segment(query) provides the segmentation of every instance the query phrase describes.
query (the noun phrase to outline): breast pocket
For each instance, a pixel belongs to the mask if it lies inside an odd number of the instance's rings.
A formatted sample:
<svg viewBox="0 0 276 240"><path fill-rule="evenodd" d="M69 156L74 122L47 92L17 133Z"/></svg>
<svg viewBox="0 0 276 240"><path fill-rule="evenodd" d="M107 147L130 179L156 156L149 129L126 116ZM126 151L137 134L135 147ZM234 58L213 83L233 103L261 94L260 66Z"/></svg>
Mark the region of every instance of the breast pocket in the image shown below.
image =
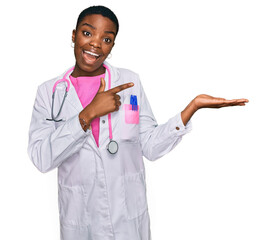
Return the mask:
<svg viewBox="0 0 276 240"><path fill-rule="evenodd" d="M123 106L123 110L121 114L121 122L122 126L121 130L121 136L122 140L134 141L138 141L139 137L139 106L138 104L134 110L131 104L124 104Z"/></svg>
<svg viewBox="0 0 276 240"><path fill-rule="evenodd" d="M124 119L126 124L139 124L139 105L136 106L134 110L131 104L124 104L124 113L125 119Z"/></svg>

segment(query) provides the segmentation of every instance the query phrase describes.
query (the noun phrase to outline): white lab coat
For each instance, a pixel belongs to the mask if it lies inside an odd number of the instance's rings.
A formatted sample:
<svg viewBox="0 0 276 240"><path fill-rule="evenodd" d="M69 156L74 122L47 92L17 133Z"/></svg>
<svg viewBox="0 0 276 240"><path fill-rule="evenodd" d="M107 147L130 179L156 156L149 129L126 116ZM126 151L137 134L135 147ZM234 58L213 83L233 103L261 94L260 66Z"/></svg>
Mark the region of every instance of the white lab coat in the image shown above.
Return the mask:
<svg viewBox="0 0 276 240"><path fill-rule="evenodd" d="M107 151L106 147L109 142L109 133L108 116L100 117L99 149L90 130L84 132L79 122L78 115L83 108L72 84L71 85L60 116L65 121L56 123L45 119L51 117L52 91L55 82L62 78L64 74L39 86L35 100L29 134L29 140L28 153L35 166L44 173L58 167L59 201L61 240L150 240L149 216L147 207L145 177L145 172L143 160L143 156L150 160L155 160L172 150L180 141L183 135L191 129L189 122L185 127L182 122L180 113L162 125L158 126L142 87L138 75L128 70L113 67L107 63L111 73L111 88L129 82L134 82L134 87L120 92L122 105L119 111L112 113L112 128L113 139L119 143L119 149L117 153L112 155ZM139 108L139 124L130 124L125 121L125 111L122 104L129 104L131 94L137 96ZM54 110L56 115L63 98L66 82L57 85ZM108 82L108 74L106 70L106 82Z"/></svg>

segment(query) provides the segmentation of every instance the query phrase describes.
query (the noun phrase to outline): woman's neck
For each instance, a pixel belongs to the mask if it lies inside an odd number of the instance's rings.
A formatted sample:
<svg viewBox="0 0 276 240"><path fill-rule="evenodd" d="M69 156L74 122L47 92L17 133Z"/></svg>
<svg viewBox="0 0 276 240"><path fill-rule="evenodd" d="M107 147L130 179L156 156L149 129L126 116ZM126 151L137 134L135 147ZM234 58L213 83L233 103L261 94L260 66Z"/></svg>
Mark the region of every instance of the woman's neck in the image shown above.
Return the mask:
<svg viewBox="0 0 276 240"><path fill-rule="evenodd" d="M90 71L86 71L82 69L81 70L77 64L76 64L74 69L71 75L76 78L78 77L87 76L96 76L101 75L105 73L105 67L102 65L98 68L95 70Z"/></svg>

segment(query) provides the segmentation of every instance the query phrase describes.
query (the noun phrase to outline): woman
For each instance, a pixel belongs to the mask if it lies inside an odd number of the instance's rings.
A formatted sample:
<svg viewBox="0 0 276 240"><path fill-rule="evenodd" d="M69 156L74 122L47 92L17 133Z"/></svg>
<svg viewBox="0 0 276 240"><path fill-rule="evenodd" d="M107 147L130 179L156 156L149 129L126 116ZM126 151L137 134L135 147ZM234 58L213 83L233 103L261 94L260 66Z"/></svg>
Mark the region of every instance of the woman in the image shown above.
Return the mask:
<svg viewBox="0 0 276 240"><path fill-rule="evenodd" d="M119 27L118 20L112 11L102 6L95 6L84 10L79 16L76 28L73 32L72 37L76 61L75 66L62 75L39 86L34 106L31 124L28 152L31 159L37 168L42 172L48 172L58 166L59 200L61 239L66 240L116 240L150 240L149 218L147 207L143 156L150 160L155 160L172 150L180 141L183 135L190 130L190 119L195 112L201 108L214 108L246 105L247 99L227 100L206 95L200 95L193 99L185 109L163 125L158 125L154 117L138 76L131 71L110 66L105 60L114 46ZM64 80L58 84L55 83L60 79ZM54 98L51 97L54 85ZM67 97L63 95L67 88Z"/></svg>

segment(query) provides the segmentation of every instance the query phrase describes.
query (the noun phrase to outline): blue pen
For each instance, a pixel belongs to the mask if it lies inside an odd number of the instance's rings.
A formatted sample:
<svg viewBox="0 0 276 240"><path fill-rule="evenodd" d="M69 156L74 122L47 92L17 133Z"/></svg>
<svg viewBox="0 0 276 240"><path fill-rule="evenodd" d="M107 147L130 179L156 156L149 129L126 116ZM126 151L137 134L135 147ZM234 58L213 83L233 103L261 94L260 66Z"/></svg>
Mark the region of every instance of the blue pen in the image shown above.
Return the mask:
<svg viewBox="0 0 276 240"><path fill-rule="evenodd" d="M136 111L138 111L138 105L137 100L137 96L135 94L134 99L135 112Z"/></svg>
<svg viewBox="0 0 276 240"><path fill-rule="evenodd" d="M133 111L133 95L131 95L130 98L130 103Z"/></svg>
<svg viewBox="0 0 276 240"><path fill-rule="evenodd" d="M132 111L137 111L138 109L137 96L135 95L131 95L130 99L130 103L132 106Z"/></svg>

